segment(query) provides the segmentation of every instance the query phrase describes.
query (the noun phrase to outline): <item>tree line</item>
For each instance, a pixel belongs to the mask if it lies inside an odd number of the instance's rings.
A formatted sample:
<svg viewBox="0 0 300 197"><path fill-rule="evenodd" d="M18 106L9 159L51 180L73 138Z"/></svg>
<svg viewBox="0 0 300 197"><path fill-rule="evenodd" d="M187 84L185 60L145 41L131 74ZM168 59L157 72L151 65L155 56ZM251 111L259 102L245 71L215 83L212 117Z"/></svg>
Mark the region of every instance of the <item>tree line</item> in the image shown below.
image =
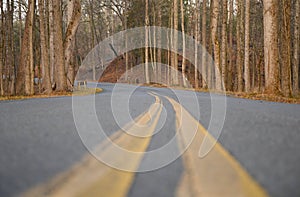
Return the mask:
<svg viewBox="0 0 300 197"><path fill-rule="evenodd" d="M0 91L1 95L31 95L37 93L50 93L53 91L67 91L72 89L75 72L74 67L73 54L75 43L75 35L81 16L81 4L80 0L69 0L63 2L59 0L26 0L20 1L8 0L6 1L0 0L1 16L0 73Z"/></svg>
<svg viewBox="0 0 300 197"><path fill-rule="evenodd" d="M139 63L145 62L145 75L147 82L151 82L150 73L154 73L159 79L163 73L168 73L168 83L175 85L179 84L185 86L185 80L178 80L178 74L167 71L163 72L159 65L149 66L149 59L168 64L176 70L181 71L183 79L189 78L195 88L207 88L221 90L223 81L226 90L238 92L255 92L282 95L288 97L299 95L299 58L300 54L299 17L300 0L201 0L197 1L187 0L70 0L21 0L17 1L9 0L0 0L1 11L0 32L0 95L47 93L72 90L74 81L74 77L84 57L102 40L118 32L131 28L145 26L160 26L178 30L189 36L193 36L211 55L214 60L214 69L205 65L205 54L199 54L195 46L195 58L197 62L193 65L185 59L169 51L145 47L139 51L130 52L126 53L124 58L126 70ZM178 37L175 32L170 39L170 47L178 49L178 43L182 42L182 54L186 53L185 48L186 42ZM159 40L161 35L154 35ZM148 32L145 36L148 42Z"/></svg>

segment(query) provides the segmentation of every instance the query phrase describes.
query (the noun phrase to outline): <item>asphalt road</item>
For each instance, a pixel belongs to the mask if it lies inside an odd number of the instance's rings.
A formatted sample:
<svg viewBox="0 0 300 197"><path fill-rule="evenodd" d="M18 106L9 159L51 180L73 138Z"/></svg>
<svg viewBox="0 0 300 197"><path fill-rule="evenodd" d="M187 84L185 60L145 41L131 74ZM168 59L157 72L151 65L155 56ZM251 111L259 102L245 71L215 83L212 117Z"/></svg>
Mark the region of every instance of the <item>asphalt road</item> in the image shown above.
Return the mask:
<svg viewBox="0 0 300 197"><path fill-rule="evenodd" d="M55 175L68 169L88 152L83 144L76 130L72 112L72 97L61 97L59 98L33 99L14 101L0 101L0 196L15 196L35 186L48 180ZM300 105L286 104L261 101L254 101L227 97L227 112L224 126L219 141L271 196L300 196L300 152ZM128 195L133 196L173 196L180 179L183 169L182 159L180 158L167 166L153 172L137 173ZM96 95L95 104L98 119L105 132L110 135L119 130L127 120L126 116L118 126L111 108L113 84L101 84L100 87L104 89L103 93ZM135 90L130 99L129 104L130 113L133 118L145 111L154 101L153 97L146 93L150 91L176 99L176 95L167 89L140 87ZM153 150L168 142L175 134L175 115L170 103L162 98L164 105L166 120L161 132L153 137L148 149ZM211 115L211 108L210 95L206 93L197 93L198 103L201 110L200 122L206 127L208 127ZM133 86L122 84L122 88L118 89L118 94L127 93ZM192 93L178 89L175 94L184 96L188 100ZM185 108L197 117L187 101ZM148 157L144 157L142 162L146 161Z"/></svg>

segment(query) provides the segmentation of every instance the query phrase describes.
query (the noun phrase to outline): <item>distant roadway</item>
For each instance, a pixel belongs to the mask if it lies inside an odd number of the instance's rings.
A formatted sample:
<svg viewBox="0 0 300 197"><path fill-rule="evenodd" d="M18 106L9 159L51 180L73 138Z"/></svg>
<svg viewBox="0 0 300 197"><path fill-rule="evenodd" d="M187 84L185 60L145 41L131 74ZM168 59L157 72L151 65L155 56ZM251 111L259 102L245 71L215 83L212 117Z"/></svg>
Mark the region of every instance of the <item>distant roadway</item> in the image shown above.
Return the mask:
<svg viewBox="0 0 300 197"><path fill-rule="evenodd" d="M149 172L130 173L116 170L100 162L93 157L82 142L74 122L71 97L46 98L8 101L0 101L0 196L6 197L13 196L125 196L135 197L142 196L148 197L185 196L244 196L270 196L279 197L300 196L300 105L258 101L228 97L226 101L227 110L223 128L217 144L209 154L202 160L198 156L199 147L206 134L211 116L211 103L209 93L196 93L197 98L200 109L200 120L188 106L184 106L176 99L176 95L182 95L188 102L192 92L183 90L175 90L175 94L167 88L137 87L130 85L124 85L117 91L118 95L127 94L130 89L136 88L129 101L130 116L135 120L127 122L127 128L133 132L151 135L140 140L122 132L123 126L116 123L114 114L111 108L111 102L114 84L104 83L97 85L105 91L95 96L95 107L99 123L113 142L133 151L140 152L155 150L168 143L178 132L182 134L191 129L191 125L195 125L198 129L193 142L187 151L180 157L165 167ZM151 158L143 155L137 158L127 159L126 166L131 169L138 169ZM93 145L103 155L113 155L113 147L105 145L106 140L99 142L95 141ZM178 137L174 152L179 151L186 142L184 137ZM138 129L134 126L134 122L146 125L144 129ZM165 121L159 133L154 134L158 125Z"/></svg>

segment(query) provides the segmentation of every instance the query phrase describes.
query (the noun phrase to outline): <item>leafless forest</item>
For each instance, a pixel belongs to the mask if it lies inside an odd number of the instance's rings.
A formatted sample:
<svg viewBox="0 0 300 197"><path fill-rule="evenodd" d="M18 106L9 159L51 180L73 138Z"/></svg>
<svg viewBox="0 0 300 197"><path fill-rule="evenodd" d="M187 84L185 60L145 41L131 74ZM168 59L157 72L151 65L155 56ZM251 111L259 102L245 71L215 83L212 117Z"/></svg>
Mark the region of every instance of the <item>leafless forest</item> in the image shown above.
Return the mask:
<svg viewBox="0 0 300 197"><path fill-rule="evenodd" d="M299 97L299 46L300 0L151 0L28 0L0 0L1 11L0 19L0 95L29 95L41 93L72 91L75 75L82 61L91 49L104 39L116 33L130 28L146 26L160 26L178 30L194 38L207 49L214 59L216 69L208 67L202 66L202 72L197 72L198 64L192 65L187 61L170 52L156 48L146 48L125 54L124 62L125 69L129 69L136 64L153 60L167 64L178 70L182 71L182 77L188 77L192 81L195 88L212 89L221 89L220 84L223 79L227 91L252 93L253 92L295 97ZM159 76L162 72L160 67L150 67L146 62L145 67L146 76L151 72ZM170 46L177 48L178 38L176 34L171 36ZM181 85L175 80L170 80L171 85ZM221 70L219 75L215 74L217 69ZM185 45L183 45L183 53L185 53ZM149 76L145 78L150 82Z"/></svg>

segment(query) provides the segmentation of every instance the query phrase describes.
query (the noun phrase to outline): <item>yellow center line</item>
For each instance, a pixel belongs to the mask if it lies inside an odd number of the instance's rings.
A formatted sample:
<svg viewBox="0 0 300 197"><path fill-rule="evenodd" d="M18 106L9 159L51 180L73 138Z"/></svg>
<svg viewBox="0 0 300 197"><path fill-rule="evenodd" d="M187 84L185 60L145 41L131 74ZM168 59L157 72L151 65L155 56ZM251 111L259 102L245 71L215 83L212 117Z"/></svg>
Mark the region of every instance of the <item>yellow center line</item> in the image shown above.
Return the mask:
<svg viewBox="0 0 300 197"><path fill-rule="evenodd" d="M223 148L221 144L217 142L213 149L209 153L206 157L202 158L198 157L200 147L206 135L209 135L210 144L216 142L216 141L208 132L187 110L174 100L168 97L166 97L173 106L176 113L176 120L177 132L179 132L178 139L179 147L183 148L187 146L191 135L195 132L195 127L197 130L195 137L187 150L183 155L183 159L185 170L178 188L177 187L176 196L205 196L213 197L225 196L258 197L268 196L264 189L251 177L241 165L227 150Z"/></svg>
<svg viewBox="0 0 300 197"><path fill-rule="evenodd" d="M100 157L102 160L112 162L114 166L123 166L121 167L128 170L126 171L120 170L110 167L99 161L94 157L88 154L77 164L67 171L56 176L46 183L40 185L31 189L23 194L21 195L30 197L39 196L67 197L70 196L87 196L91 197L96 196L101 196L120 197L125 196L129 190L134 178L135 172L138 168L142 159L144 153L148 146L161 114L162 106L159 97L154 95L155 99L155 103L151 105L149 109L134 120L126 125L121 130L110 136L110 139L105 140L100 146L95 149L96 155ZM137 134L148 137L138 137L130 134L132 133ZM128 150L120 153L120 149Z"/></svg>

